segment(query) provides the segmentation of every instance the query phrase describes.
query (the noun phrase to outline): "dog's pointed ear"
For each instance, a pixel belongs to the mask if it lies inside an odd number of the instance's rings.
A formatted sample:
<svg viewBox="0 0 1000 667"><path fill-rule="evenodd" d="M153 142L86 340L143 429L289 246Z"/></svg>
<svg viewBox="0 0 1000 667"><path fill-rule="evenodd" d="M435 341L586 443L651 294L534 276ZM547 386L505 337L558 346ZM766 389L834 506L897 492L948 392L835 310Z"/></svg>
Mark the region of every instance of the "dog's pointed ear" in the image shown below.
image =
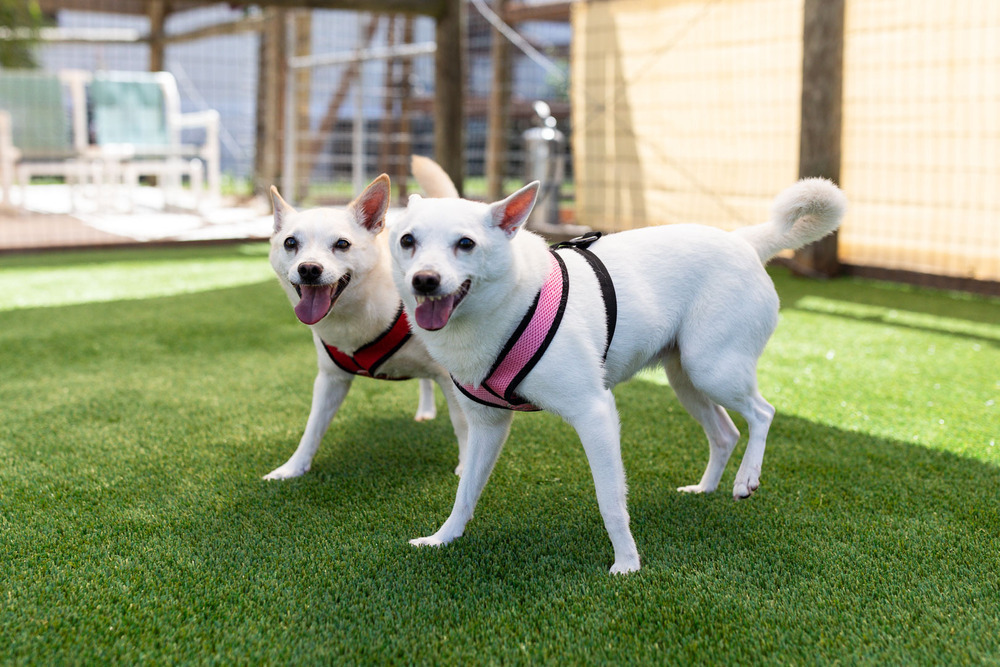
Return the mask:
<svg viewBox="0 0 1000 667"><path fill-rule="evenodd" d="M270 193L272 201L274 214L274 225L273 230L275 234L280 230L286 218L290 215L296 213L295 209L284 200L279 193L276 187L273 184L270 189Z"/></svg>
<svg viewBox="0 0 1000 667"><path fill-rule="evenodd" d="M389 176L383 173L373 181L368 186L361 194L348 205L348 210L354 215L357 222L371 233L376 234L380 232L384 225L386 213L389 205L391 188Z"/></svg>
<svg viewBox="0 0 1000 667"><path fill-rule="evenodd" d="M498 227L504 231L508 238L512 238L527 220L536 201L540 185L539 181L534 181L509 196L503 200L490 205L490 212L494 226Z"/></svg>

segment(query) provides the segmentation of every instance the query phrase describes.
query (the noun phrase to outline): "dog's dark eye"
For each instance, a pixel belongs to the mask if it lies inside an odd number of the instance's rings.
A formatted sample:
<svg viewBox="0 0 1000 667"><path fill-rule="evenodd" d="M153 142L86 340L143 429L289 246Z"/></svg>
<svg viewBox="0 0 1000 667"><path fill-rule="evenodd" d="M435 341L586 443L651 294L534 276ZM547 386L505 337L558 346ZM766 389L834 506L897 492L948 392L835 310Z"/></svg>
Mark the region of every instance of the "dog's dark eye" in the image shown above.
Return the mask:
<svg viewBox="0 0 1000 667"><path fill-rule="evenodd" d="M476 245L475 241L467 237L463 237L459 239L456 245L457 248L464 251L471 251Z"/></svg>
<svg viewBox="0 0 1000 667"><path fill-rule="evenodd" d="M297 240L293 237L289 237L284 240L283 244L285 249L289 250L293 250L297 249L298 245Z"/></svg>
<svg viewBox="0 0 1000 667"><path fill-rule="evenodd" d="M414 238L412 234L407 233L407 234L402 235L399 241L400 245L404 249L410 249L414 247L416 243L416 239Z"/></svg>
<svg viewBox="0 0 1000 667"><path fill-rule="evenodd" d="M342 250L340 251L346 250L351 247L351 243L346 239L340 239L334 243L333 248L337 250Z"/></svg>

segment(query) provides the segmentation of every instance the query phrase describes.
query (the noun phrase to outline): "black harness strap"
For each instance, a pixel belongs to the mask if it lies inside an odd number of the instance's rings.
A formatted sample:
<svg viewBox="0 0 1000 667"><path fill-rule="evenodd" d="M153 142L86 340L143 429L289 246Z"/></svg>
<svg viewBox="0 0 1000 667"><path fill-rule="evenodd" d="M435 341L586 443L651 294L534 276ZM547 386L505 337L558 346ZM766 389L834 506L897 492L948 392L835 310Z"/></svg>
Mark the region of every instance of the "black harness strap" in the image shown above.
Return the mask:
<svg viewBox="0 0 1000 667"><path fill-rule="evenodd" d="M603 357L606 360L616 327L617 319L617 305L616 294L612 279L605 265L593 252L589 250L589 246L601 237L602 233L598 231L594 231L567 241L558 243L552 246L553 250L569 248L574 250L584 257L591 267L598 281L602 294L606 312L606 344Z"/></svg>

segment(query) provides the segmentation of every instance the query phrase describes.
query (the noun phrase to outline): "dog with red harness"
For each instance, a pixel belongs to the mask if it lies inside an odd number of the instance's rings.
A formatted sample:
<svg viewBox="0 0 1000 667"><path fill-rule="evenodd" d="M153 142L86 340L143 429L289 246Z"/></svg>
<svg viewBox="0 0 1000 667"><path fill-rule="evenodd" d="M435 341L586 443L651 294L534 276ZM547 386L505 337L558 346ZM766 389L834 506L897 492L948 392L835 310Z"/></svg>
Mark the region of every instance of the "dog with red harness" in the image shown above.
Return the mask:
<svg viewBox="0 0 1000 667"><path fill-rule="evenodd" d="M459 447L457 474L461 472L467 425L457 401L455 388L446 370L431 358L422 342L411 336L410 325L391 277L390 259L383 230L389 210L390 184L384 173L344 208L317 208L296 212L272 186L274 221L269 260L300 321L310 327L317 355L318 372L313 386L312 405L301 441L289 460L265 476L269 481L297 477L308 471L323 437L356 376L386 380L420 379L420 399L415 419L421 421L436 417L433 383L437 383L444 395Z"/></svg>

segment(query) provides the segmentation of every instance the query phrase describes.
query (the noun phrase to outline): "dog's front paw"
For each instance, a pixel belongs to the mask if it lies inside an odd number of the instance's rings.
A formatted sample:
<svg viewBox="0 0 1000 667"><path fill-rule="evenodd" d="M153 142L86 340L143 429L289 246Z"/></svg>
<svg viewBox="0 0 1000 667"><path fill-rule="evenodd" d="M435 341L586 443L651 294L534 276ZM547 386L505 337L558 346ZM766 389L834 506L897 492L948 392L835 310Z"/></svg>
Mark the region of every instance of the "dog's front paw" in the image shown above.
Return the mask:
<svg viewBox="0 0 1000 667"><path fill-rule="evenodd" d="M752 479L743 480L737 479L734 485L733 494L734 501L748 498L756 491L759 486L759 479Z"/></svg>
<svg viewBox="0 0 1000 667"><path fill-rule="evenodd" d="M303 465L293 464L287 461L286 463L272 471L263 477L264 480L282 480L289 479L301 476L310 470L309 464Z"/></svg>
<svg viewBox="0 0 1000 667"><path fill-rule="evenodd" d="M702 484L677 487L677 491L683 493L697 494L710 493L714 491L714 488L710 488Z"/></svg>
<svg viewBox="0 0 1000 667"><path fill-rule="evenodd" d="M414 420L418 422L429 421L436 419L436 409L419 409L415 415Z"/></svg>
<svg viewBox="0 0 1000 667"><path fill-rule="evenodd" d="M448 543L448 542L434 535L430 536L408 540L410 544L417 547L428 546L440 547Z"/></svg>
<svg viewBox="0 0 1000 667"><path fill-rule="evenodd" d="M639 557L637 556L622 559L615 562L610 570L610 574L626 574L639 571L640 567Z"/></svg>

